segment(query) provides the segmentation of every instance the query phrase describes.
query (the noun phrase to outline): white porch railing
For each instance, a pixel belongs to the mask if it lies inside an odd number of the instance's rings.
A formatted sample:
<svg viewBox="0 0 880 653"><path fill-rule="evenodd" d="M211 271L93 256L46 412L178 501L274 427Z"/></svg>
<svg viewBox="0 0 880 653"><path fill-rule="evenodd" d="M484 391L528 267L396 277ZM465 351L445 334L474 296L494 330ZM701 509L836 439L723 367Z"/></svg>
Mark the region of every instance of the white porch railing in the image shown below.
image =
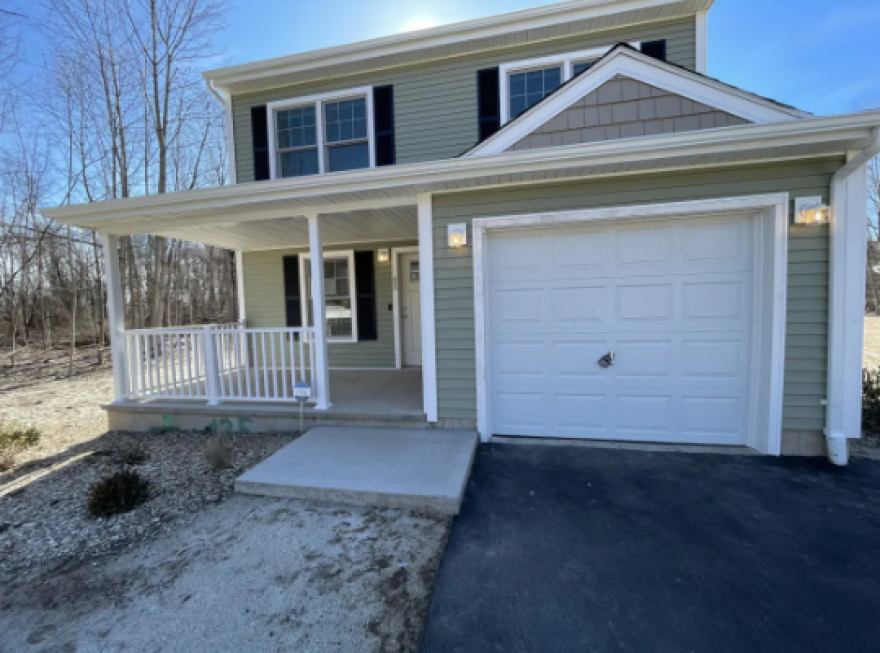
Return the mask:
<svg viewBox="0 0 880 653"><path fill-rule="evenodd" d="M170 328L128 330L118 333L123 342L126 365L125 394L126 399L187 399L204 401L212 405L225 401L240 402L294 402L294 385L304 380L312 388L313 400L320 401L316 373L315 333L313 328L250 329L231 324Z"/></svg>

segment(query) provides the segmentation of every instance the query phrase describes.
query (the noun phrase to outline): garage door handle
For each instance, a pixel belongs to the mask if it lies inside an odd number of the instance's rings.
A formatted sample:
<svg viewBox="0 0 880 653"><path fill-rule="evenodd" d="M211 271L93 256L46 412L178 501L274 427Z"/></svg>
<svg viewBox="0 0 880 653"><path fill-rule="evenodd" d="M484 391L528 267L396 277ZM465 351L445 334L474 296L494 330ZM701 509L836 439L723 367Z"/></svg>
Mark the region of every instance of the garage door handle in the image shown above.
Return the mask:
<svg viewBox="0 0 880 653"><path fill-rule="evenodd" d="M614 364L614 359L615 355L613 349L598 360L598 365L604 369L609 367Z"/></svg>

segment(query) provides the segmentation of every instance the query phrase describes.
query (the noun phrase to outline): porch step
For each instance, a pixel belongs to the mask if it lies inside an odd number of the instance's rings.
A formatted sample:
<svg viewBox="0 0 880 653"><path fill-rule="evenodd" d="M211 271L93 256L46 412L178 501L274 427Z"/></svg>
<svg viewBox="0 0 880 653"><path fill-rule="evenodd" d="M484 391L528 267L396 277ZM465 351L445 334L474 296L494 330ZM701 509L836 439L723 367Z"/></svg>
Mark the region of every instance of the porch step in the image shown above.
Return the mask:
<svg viewBox="0 0 880 653"><path fill-rule="evenodd" d="M452 516L458 513L477 444L477 432L468 431L340 427L318 427L311 430L235 480L235 491L246 494L305 499L324 502L406 509L418 512Z"/></svg>
<svg viewBox="0 0 880 653"><path fill-rule="evenodd" d="M148 432L175 430L187 431L215 430L239 433L252 433L272 431L298 431L300 426L299 409L293 406L278 406L254 404L223 404L216 406L168 401L130 402L102 405L108 416L108 429ZM305 430L324 425L418 429L433 429L438 425L428 423L425 415L413 412L349 411L335 408L328 411L305 409L303 423Z"/></svg>

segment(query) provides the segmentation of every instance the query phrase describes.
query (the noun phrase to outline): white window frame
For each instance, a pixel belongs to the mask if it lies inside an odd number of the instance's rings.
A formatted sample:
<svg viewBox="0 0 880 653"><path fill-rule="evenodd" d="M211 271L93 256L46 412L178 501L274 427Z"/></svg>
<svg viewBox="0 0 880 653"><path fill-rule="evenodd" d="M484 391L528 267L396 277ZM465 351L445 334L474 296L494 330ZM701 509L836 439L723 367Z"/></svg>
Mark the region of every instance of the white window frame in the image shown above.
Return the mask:
<svg viewBox="0 0 880 653"><path fill-rule="evenodd" d="M356 282L354 262L354 250L338 250L336 251L324 251L322 257L322 263L329 259L347 259L349 267L349 295L351 304L352 324L352 334L350 338L343 338L327 336L327 341L331 343L357 343L359 336L358 331L356 293ZM307 261L311 260L311 255L308 251L299 255L300 283L301 313L303 317L303 325L308 327L309 305L309 287Z"/></svg>
<svg viewBox="0 0 880 653"><path fill-rule="evenodd" d="M602 57L615 46L610 46L565 53L501 64L499 68L499 93L500 121L501 127L510 121L509 79L511 74L519 73L558 66L562 67L561 84L567 83L573 76L573 64L588 60L595 60ZM628 42L634 48L639 49L641 45L640 41Z"/></svg>
<svg viewBox="0 0 880 653"><path fill-rule="evenodd" d="M295 98L286 99L267 103L267 126L270 157L270 179L280 179L278 167L277 135L276 120L277 112L289 109L310 105L316 106L316 145L318 153L318 174L337 174L350 171L340 171L332 173L327 170L326 151L328 146L324 133L324 104L350 99L364 97L366 101L367 134L369 157L369 168L376 168L374 111L373 104L373 86L364 86L355 88Z"/></svg>

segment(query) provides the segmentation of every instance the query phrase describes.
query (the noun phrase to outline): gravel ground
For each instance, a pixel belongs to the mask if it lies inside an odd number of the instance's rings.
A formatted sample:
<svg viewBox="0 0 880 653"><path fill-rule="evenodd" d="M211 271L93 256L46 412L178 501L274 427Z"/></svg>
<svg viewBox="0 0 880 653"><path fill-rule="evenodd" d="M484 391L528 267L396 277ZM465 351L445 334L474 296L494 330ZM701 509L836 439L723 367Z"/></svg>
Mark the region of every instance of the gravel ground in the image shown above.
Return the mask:
<svg viewBox="0 0 880 653"><path fill-rule="evenodd" d="M233 468L217 471L209 463L204 451L214 438L200 433L138 434L111 432L44 460L19 467L14 473L0 476L0 582L24 573L40 571L98 555L123 550L145 538L158 535L172 527L179 518L195 512L232 494L234 478L292 440L293 435L257 435L237 436L234 440ZM138 471L151 481L151 498L132 512L105 519L91 519L85 508L91 483L123 468L124 454L136 447L146 455L143 464L126 466Z"/></svg>
<svg viewBox="0 0 880 653"><path fill-rule="evenodd" d="M415 650L449 529L448 520L421 517L393 510L339 508L299 501L237 496L192 516L165 537L151 540L114 558L81 562L34 580L7 585L0 601L0 651L247 651L358 652Z"/></svg>

